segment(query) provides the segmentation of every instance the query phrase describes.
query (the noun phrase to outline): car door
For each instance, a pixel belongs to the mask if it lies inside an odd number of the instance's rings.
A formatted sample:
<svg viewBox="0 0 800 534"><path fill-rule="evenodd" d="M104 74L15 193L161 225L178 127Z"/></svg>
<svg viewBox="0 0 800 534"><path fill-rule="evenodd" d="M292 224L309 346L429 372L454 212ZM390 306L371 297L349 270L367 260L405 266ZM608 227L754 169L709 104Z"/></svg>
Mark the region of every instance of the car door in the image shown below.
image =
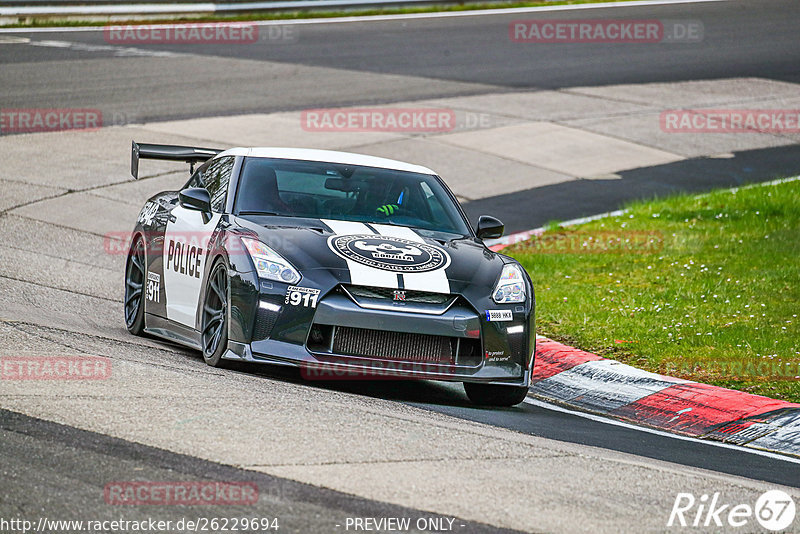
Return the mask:
<svg viewBox="0 0 800 534"><path fill-rule="evenodd" d="M203 285L203 277L208 257L208 244L220 220L224 208L228 186L235 160L231 155L215 159L188 184L189 187L203 186L208 190L211 198L212 212L210 216L199 211L185 208L179 204L172 210L166 226L163 248L163 270L166 299L166 313L169 320L196 329L197 310Z"/></svg>

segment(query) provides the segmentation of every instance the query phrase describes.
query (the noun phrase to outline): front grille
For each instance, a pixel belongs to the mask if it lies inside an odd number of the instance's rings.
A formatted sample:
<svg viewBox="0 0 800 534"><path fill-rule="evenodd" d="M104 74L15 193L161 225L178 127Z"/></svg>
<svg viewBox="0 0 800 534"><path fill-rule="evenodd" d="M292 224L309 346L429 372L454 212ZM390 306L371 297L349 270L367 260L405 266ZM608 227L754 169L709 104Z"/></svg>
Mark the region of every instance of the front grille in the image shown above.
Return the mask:
<svg viewBox="0 0 800 534"><path fill-rule="evenodd" d="M452 300L452 296L448 294L426 292L409 290L400 290L385 288L361 286L347 286L346 289L353 297L358 298L383 299L385 300L394 301L396 292L401 291L404 296L403 301L410 303L433 304L445 304Z"/></svg>
<svg viewBox="0 0 800 534"><path fill-rule="evenodd" d="M447 337L411 333L393 332L347 327L336 327L333 337L333 353L337 354L394 360L449 364L453 363L454 359L453 341Z"/></svg>

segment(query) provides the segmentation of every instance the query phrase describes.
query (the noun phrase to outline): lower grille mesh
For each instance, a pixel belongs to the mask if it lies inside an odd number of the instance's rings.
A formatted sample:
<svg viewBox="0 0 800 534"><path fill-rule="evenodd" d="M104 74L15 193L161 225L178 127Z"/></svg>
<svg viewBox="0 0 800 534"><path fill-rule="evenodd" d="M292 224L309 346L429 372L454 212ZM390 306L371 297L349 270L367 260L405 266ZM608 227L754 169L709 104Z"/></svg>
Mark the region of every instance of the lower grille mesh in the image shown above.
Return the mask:
<svg viewBox="0 0 800 534"><path fill-rule="evenodd" d="M253 340L263 340L269 337L278 317L279 312L270 310L263 307L259 306L256 317L253 334ZM267 296L269 297L263 297L262 300L275 306L278 306L283 303L283 299L279 297Z"/></svg>
<svg viewBox="0 0 800 534"><path fill-rule="evenodd" d="M440 363L453 363L453 350L450 339L446 337L410 333L392 332L346 327L336 327L333 343L333 352L337 354L395 360Z"/></svg>
<svg viewBox="0 0 800 534"><path fill-rule="evenodd" d="M513 334L508 336L508 340L510 352L510 355L515 358L523 354L526 341L525 335L519 334Z"/></svg>

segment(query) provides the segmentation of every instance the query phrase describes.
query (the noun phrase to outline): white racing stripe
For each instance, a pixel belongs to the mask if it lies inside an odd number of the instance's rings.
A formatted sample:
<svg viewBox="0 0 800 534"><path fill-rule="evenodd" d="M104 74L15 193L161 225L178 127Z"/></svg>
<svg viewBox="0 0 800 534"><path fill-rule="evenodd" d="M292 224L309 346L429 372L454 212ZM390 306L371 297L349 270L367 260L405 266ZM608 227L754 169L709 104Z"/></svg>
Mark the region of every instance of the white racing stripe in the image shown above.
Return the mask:
<svg viewBox="0 0 800 534"><path fill-rule="evenodd" d="M395 289L403 289L450 294L450 285L446 273L446 267L449 262L439 269L420 273L399 273L368 266L346 258L352 284ZM326 225L337 235L379 235L398 238L425 244L424 239L410 228L390 225L372 224L368 227L365 223L324 219L321 221Z"/></svg>
<svg viewBox="0 0 800 534"><path fill-rule="evenodd" d="M376 234L367 225L359 222L337 220L321 219L324 224L329 227L332 231L338 235L357 234Z"/></svg>
<svg viewBox="0 0 800 534"><path fill-rule="evenodd" d="M397 274L392 272L382 270L367 266L357 262L346 259L352 284L393 289L399 289L399 284ZM347 235L374 234L376 233L363 223L348 221L322 219L322 222L330 228L336 235Z"/></svg>
<svg viewBox="0 0 800 534"><path fill-rule="evenodd" d="M443 268L423 273L406 273L402 274L404 289L411 290L450 294L450 287L445 268ZM389 225L371 224L382 235L400 238L421 243L425 243L424 239L410 228Z"/></svg>

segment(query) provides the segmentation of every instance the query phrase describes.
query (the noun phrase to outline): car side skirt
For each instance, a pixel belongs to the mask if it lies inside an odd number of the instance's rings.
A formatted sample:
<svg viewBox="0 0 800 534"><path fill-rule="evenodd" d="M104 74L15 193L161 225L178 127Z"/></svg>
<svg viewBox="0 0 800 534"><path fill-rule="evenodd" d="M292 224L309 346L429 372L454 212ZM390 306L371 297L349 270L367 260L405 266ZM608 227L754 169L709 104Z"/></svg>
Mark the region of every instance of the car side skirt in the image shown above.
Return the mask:
<svg viewBox="0 0 800 534"><path fill-rule="evenodd" d="M196 350L202 350L200 333L193 329L186 326L156 315L145 314L145 333L180 344Z"/></svg>

